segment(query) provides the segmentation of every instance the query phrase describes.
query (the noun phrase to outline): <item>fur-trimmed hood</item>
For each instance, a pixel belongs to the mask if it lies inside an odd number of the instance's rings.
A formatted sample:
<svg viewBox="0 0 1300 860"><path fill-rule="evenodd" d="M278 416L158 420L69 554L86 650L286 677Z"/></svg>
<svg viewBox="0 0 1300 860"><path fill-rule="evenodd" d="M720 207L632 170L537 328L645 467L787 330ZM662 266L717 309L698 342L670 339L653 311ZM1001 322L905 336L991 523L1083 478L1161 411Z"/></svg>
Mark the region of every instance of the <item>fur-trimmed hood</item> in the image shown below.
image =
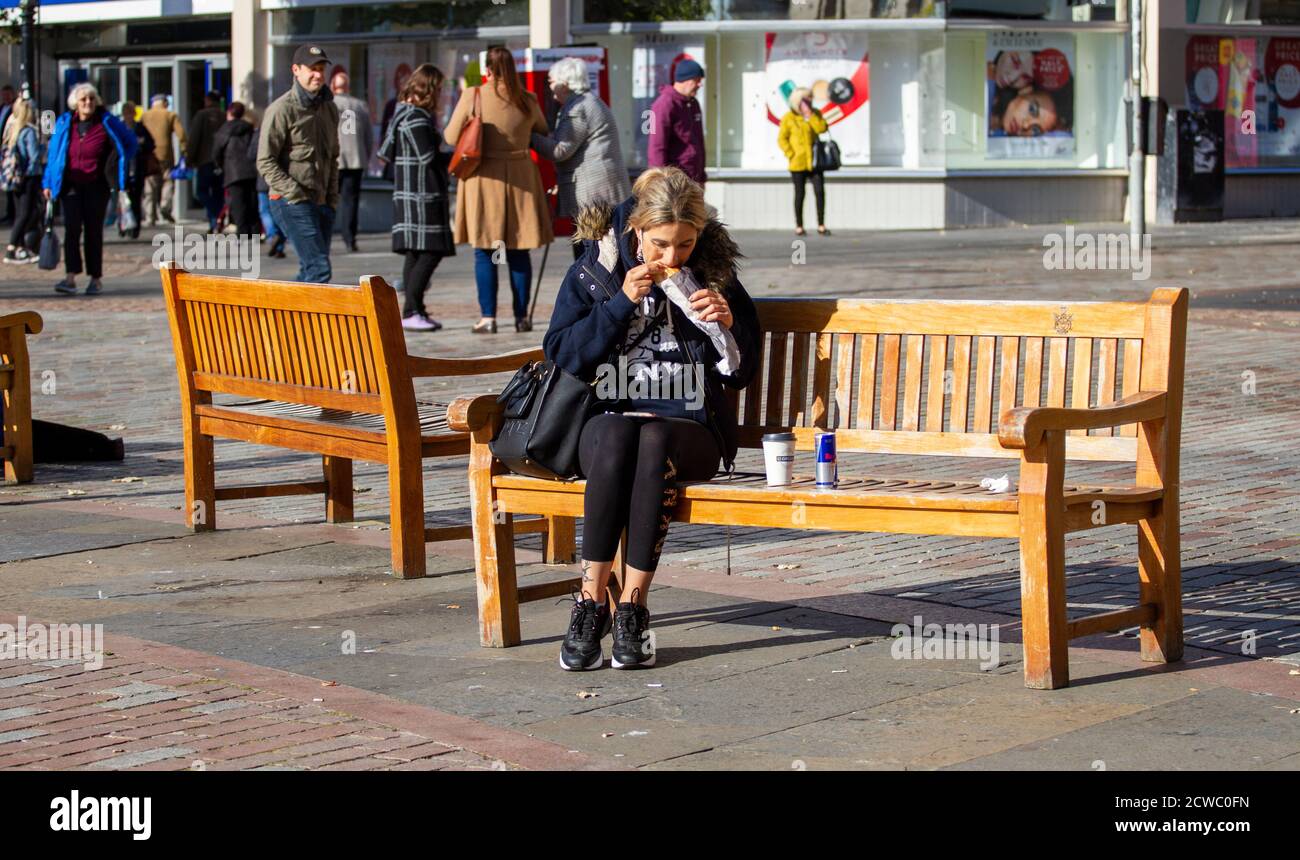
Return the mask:
<svg viewBox="0 0 1300 860"><path fill-rule="evenodd" d="M737 262L743 255L723 224L712 213L687 263L700 284L723 293L737 275ZM635 198L630 198L617 206L601 205L584 207L575 219L574 242L584 241L599 242L613 230L624 269L637 266L635 236L627 227L627 220L635 204Z"/></svg>

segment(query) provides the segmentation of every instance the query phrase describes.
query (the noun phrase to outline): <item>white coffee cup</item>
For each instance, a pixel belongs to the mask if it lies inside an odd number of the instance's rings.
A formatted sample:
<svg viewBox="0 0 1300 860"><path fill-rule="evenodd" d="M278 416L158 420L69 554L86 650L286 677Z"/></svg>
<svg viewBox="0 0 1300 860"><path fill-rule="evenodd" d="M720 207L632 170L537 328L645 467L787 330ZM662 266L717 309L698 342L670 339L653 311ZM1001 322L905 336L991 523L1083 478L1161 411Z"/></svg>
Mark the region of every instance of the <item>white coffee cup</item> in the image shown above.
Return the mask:
<svg viewBox="0 0 1300 860"><path fill-rule="evenodd" d="M765 459L767 486L780 486L792 484L795 453L795 435L790 432L766 434L762 437Z"/></svg>

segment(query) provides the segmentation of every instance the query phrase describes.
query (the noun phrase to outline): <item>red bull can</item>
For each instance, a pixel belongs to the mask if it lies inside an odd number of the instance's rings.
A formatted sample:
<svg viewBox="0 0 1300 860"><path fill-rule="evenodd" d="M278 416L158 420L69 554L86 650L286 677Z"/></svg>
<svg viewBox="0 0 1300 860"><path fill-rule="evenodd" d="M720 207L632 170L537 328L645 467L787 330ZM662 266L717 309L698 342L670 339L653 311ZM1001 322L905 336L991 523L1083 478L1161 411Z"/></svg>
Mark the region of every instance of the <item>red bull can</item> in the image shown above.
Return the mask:
<svg viewBox="0 0 1300 860"><path fill-rule="evenodd" d="M815 434L816 487L836 487L838 479L837 470L836 439L834 431L828 432L819 432Z"/></svg>

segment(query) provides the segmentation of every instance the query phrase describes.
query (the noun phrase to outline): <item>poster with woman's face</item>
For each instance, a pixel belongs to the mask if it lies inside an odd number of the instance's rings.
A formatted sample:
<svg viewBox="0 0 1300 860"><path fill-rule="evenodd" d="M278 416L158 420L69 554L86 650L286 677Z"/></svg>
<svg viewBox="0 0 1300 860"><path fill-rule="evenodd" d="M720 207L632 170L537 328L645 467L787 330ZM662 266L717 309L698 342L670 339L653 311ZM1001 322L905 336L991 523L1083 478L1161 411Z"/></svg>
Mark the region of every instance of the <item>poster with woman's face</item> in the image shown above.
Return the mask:
<svg viewBox="0 0 1300 860"><path fill-rule="evenodd" d="M987 155L991 158L1051 158L1073 156L1075 149L1073 126L1074 110L1074 37L1070 34L1044 35L1032 32L991 33L986 41Z"/></svg>

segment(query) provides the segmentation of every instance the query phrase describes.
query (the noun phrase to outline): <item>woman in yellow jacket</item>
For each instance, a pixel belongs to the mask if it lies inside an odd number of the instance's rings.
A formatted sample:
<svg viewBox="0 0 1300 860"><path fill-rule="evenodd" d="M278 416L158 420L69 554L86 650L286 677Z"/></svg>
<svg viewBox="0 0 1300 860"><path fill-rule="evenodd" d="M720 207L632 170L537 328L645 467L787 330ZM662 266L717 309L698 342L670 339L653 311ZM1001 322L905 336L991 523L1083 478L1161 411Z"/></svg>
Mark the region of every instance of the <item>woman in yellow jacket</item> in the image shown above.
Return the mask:
<svg viewBox="0 0 1300 860"><path fill-rule="evenodd" d="M805 235L803 224L803 212L807 180L811 179L815 196L819 234L830 235L824 223L825 200L824 173L814 169L813 148L818 136L828 131L828 124L820 112L811 105L812 94L808 88L797 88L790 95L788 101L791 109L781 120L778 136L778 144L788 160L795 190L794 204L796 225L795 235Z"/></svg>

